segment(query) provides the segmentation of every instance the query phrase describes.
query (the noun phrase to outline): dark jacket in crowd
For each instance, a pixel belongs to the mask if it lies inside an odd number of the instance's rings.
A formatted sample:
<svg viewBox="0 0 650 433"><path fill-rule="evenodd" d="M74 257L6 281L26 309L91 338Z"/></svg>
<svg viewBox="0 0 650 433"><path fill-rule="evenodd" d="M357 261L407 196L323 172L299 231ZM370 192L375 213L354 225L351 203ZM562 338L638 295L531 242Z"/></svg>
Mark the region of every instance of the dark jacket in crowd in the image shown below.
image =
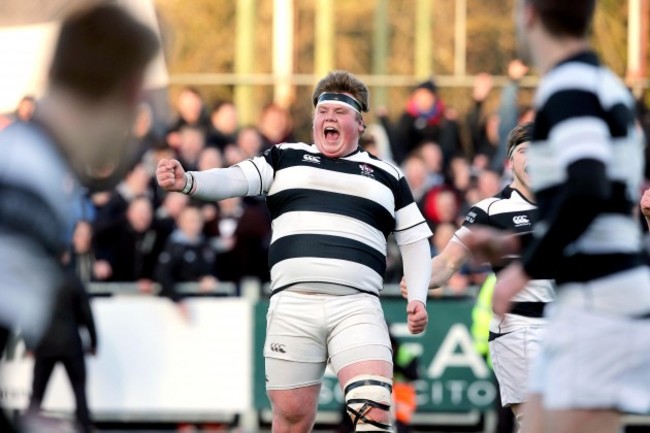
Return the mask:
<svg viewBox="0 0 650 433"><path fill-rule="evenodd" d="M94 241L97 260L106 260L111 264L112 274L108 281L123 282L133 282L142 279L152 279L159 254L165 244L165 236L164 231L159 230L154 226L143 232L136 232L125 218L117 224L96 233Z"/></svg>
<svg viewBox="0 0 650 433"><path fill-rule="evenodd" d="M175 291L175 284L182 282L198 282L201 278L213 274L216 253L204 237L193 240L184 235L180 230L175 230L167 241L166 245L159 257L154 276L156 281L160 283L162 287L160 295L168 297L176 302L181 296Z"/></svg>

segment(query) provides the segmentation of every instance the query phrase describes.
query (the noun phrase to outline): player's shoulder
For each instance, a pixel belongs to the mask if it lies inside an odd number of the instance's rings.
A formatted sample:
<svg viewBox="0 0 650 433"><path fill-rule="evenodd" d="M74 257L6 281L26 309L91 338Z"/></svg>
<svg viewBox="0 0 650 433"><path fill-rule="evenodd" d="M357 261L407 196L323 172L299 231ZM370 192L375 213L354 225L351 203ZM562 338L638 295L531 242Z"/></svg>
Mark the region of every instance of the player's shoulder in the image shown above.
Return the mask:
<svg viewBox="0 0 650 433"><path fill-rule="evenodd" d="M62 163L62 155L57 151L53 141L32 123L14 122L0 132L0 150L3 155L3 171L18 170L22 172L30 172L41 177L45 177L54 171L60 172L66 169Z"/></svg>
<svg viewBox="0 0 650 433"><path fill-rule="evenodd" d="M298 142L292 143L285 142L281 143L275 145L271 148L281 152L286 151L296 150L311 153L319 153L315 145L302 142Z"/></svg>
<svg viewBox="0 0 650 433"><path fill-rule="evenodd" d="M489 213L490 207L495 203L503 199L496 196L492 197L486 198L479 201L475 203L471 206L470 210L480 210L486 213Z"/></svg>
<svg viewBox="0 0 650 433"><path fill-rule="evenodd" d="M371 154L366 151L361 150L355 154L352 159L356 161L365 163L373 166L392 176L396 180L400 180L403 176L403 174L399 167L392 163Z"/></svg>

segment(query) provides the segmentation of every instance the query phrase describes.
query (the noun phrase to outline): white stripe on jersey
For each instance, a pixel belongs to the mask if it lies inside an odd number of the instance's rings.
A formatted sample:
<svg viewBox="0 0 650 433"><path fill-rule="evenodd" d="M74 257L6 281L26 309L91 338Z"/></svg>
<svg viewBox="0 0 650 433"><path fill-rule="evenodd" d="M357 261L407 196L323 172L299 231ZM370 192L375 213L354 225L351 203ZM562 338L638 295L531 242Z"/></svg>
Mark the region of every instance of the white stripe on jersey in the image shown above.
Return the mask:
<svg viewBox="0 0 650 433"><path fill-rule="evenodd" d="M626 216L618 214L601 214L594 220L588 228L575 242L568 246L565 252L567 256L578 253L600 254L615 253L634 253L639 251L642 247L642 239L640 229L637 223L633 220ZM611 236L614 231L617 236Z"/></svg>
<svg viewBox="0 0 650 433"><path fill-rule="evenodd" d="M565 170L561 170L555 158L555 153L549 141L537 141L533 146L529 146L526 152L528 160L534 161L534 164L528 164L530 184L531 189L537 191L545 189L565 182L567 178L567 174Z"/></svg>
<svg viewBox="0 0 650 433"><path fill-rule="evenodd" d="M607 166L608 172L608 176L615 180L627 183L627 193L631 201L637 202L640 197L641 187L643 180L645 159L638 156L643 154L645 143L641 132L637 128L629 132L629 137L613 139L612 150L612 157Z"/></svg>
<svg viewBox="0 0 650 433"><path fill-rule="evenodd" d="M598 95L600 102L605 110L609 109L614 105L621 102L627 105L634 105L634 101L630 94L625 95L620 92L620 80L610 71L602 67L595 67L589 64L573 62L559 66L548 73L541 82L536 94L534 103L536 107L540 107L544 105L551 96L558 92L565 90L574 90L591 92Z"/></svg>
<svg viewBox="0 0 650 433"><path fill-rule="evenodd" d="M608 128L603 120L595 117L575 117L559 123L551 130L549 137L549 141L553 147L559 165L558 169L564 170L574 162L581 159L592 159L600 161L606 165L611 159L612 153Z"/></svg>
<svg viewBox="0 0 650 433"><path fill-rule="evenodd" d="M273 290L298 283L331 283L349 287L354 287L369 293L376 293L383 288L383 277L365 266L351 261L328 258L308 257L310 258L293 258L280 261L271 268L271 280L273 284ZM337 272L332 272L333 267Z"/></svg>
<svg viewBox="0 0 650 433"><path fill-rule="evenodd" d="M296 188L345 194L374 201L382 206L392 214L395 207L393 192L387 187L373 179L363 176L352 174L334 172L311 166L294 166L278 171L269 193L271 195Z"/></svg>
<svg viewBox="0 0 650 433"><path fill-rule="evenodd" d="M422 220L420 211L416 203L412 203L397 211L395 216L396 220L396 227L394 233L395 239L398 245L403 245L418 241L419 240L428 237L430 232L427 224Z"/></svg>
<svg viewBox="0 0 650 433"><path fill-rule="evenodd" d="M282 237L298 234L319 234L339 236L358 241L370 246L385 255L386 253L386 239L381 231L359 220L347 216L327 213L304 211L285 212L273 221L273 235L271 243Z"/></svg>

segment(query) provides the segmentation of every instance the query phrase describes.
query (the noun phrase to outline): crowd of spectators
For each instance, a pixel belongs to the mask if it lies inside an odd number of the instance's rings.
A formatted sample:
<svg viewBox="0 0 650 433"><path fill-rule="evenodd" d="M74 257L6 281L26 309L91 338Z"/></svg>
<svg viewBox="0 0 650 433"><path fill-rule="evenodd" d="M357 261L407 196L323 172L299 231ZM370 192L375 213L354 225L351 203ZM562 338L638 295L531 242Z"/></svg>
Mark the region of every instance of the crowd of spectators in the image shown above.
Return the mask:
<svg viewBox="0 0 650 433"><path fill-rule="evenodd" d="M198 90L187 87L180 92L175 104L175 119L157 134L151 107L143 102L133 127L134 145L138 156L119 185L111 191L91 194L79 207L79 221L72 235L71 262L84 282L133 282L142 292L151 292L154 282L160 283L161 294L177 300L174 284L178 282L198 282L201 290L210 291L223 281L238 283L246 276L268 282L267 251L271 237L271 221L262 197L234 198L217 203L199 202L179 193L165 193L155 184L154 169L162 158L178 158L187 170L203 170L228 166L254 156L276 144L297 140L290 111L274 104L263 106L257 125L240 125L236 106L231 101L218 101L209 108ZM367 151L401 166L417 202L435 235L431 239L432 255L444 247L473 203L497 193L510 181L510 173L505 161L505 140L509 131L520 122L533 120L532 109L519 104L518 82L529 69L515 59L508 66L509 82L500 90L498 110L486 112L485 102L494 89L491 75L477 74L473 87L471 109L463 116L445 104L434 81L428 80L416 86L404 104L403 112L395 119L390 118L385 109L377 109L377 123L369 126L360 143ZM485 266L475 263L464 267L442 292L463 296L470 286L480 284L489 271ZM402 274L397 247L390 239L386 283L398 283ZM24 97L11 121L29 121L37 103L32 97ZM650 111L639 97L639 122L650 136ZM650 180L650 164L646 164L646 178ZM309 141L310 137L298 137L302 141Z"/></svg>

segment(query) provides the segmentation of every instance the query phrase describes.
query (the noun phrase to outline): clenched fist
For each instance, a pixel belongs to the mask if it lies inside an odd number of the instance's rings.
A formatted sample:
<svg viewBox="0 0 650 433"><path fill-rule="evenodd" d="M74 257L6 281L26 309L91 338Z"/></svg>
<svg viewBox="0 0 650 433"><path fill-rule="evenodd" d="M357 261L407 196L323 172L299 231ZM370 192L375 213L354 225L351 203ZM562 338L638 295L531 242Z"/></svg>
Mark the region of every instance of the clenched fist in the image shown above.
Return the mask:
<svg viewBox="0 0 650 433"><path fill-rule="evenodd" d="M172 159L163 159L158 164L156 171L156 179L161 188L167 191L182 191L186 184L185 171L178 160Z"/></svg>
<svg viewBox="0 0 650 433"><path fill-rule="evenodd" d="M417 300L413 300L408 303L407 308L407 320L408 328L411 334L420 334L425 330L428 323L428 314L425 306L422 302Z"/></svg>

